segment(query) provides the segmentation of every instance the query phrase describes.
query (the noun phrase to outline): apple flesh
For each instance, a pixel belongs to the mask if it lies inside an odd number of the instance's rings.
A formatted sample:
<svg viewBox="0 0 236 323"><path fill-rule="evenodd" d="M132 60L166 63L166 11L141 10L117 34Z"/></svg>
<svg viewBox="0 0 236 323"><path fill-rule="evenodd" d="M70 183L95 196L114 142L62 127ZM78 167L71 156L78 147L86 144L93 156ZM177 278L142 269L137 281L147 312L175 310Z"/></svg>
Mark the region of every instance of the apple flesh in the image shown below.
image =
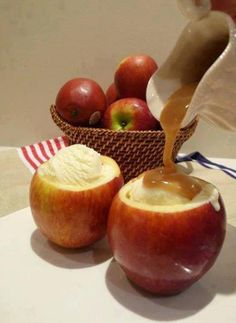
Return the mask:
<svg viewBox="0 0 236 323"><path fill-rule="evenodd" d="M158 68L157 64L153 58L147 55L136 55L132 56L129 56L122 60L115 72L114 81L120 98L134 97L139 98L145 101L146 99L146 90L148 82L150 78L157 69Z"/></svg>
<svg viewBox="0 0 236 323"><path fill-rule="evenodd" d="M111 104L106 110L103 117L102 121L103 127L113 130L150 130L159 129L160 125L158 121L153 117L145 101L135 98L124 98L126 99L121 99Z"/></svg>
<svg viewBox="0 0 236 323"><path fill-rule="evenodd" d="M114 199L110 211L108 221L108 236L110 245L115 259L124 271L129 279L138 286L150 292L161 295L171 295L176 294L186 289L203 276L213 265L222 247L225 235L225 209L221 198L218 192L214 186L208 183L201 181L209 188L212 193L206 198L196 203L192 202L183 205L173 206L175 205L164 206L152 205L133 201L130 194L134 180L125 185L119 192Z"/></svg>
<svg viewBox="0 0 236 323"><path fill-rule="evenodd" d="M116 87L114 83L112 83L108 88L106 91L106 92L107 106L108 106L119 99L119 97Z"/></svg>
<svg viewBox="0 0 236 323"><path fill-rule="evenodd" d="M57 94L55 106L57 113L66 121L73 125L78 126L92 126L98 123L102 116L107 106L106 102L106 98L105 94L100 86L95 81L85 78L77 78L71 80L64 84Z"/></svg>
<svg viewBox="0 0 236 323"><path fill-rule="evenodd" d="M69 248L76 248L90 245L104 237L106 235L107 219L110 206L113 198L123 184L123 178L119 168L115 161L108 157L102 156L102 163L111 166L114 172L113 177L107 181L92 185L89 188L79 189L75 185L69 188L65 185L61 185L56 182L51 181L47 176L41 176L38 169L32 179L30 189L30 204L34 221L42 233L51 241L61 246Z"/></svg>

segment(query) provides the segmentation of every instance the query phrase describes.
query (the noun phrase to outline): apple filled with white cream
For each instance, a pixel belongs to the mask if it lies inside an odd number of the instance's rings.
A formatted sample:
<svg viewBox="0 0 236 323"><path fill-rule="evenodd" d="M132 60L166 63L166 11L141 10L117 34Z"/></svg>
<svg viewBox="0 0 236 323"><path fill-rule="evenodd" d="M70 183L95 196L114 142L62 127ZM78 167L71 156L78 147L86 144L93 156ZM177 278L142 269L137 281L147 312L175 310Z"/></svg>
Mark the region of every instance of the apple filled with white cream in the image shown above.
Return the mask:
<svg viewBox="0 0 236 323"><path fill-rule="evenodd" d="M177 187L165 189L166 182L162 181L163 187L155 187L155 185L145 185L144 174L126 184L119 192L114 199L110 211L108 221L108 237L115 258L130 280L142 288L154 293L162 295L169 295L179 293L201 278L213 265L221 249L225 235L225 209L219 192L213 185L202 180L188 176L195 186L195 193L191 197L178 193L179 183L173 179L171 183Z"/></svg>
<svg viewBox="0 0 236 323"><path fill-rule="evenodd" d="M94 150L83 145L76 144L61 150L52 158L40 166L37 170L32 179L30 189L30 204L34 220L41 232L46 235L48 239L61 246L71 248L75 248L89 245L104 237L106 233L107 219L110 206L113 198L123 184L123 178L116 162L112 159L106 156L102 156Z"/></svg>

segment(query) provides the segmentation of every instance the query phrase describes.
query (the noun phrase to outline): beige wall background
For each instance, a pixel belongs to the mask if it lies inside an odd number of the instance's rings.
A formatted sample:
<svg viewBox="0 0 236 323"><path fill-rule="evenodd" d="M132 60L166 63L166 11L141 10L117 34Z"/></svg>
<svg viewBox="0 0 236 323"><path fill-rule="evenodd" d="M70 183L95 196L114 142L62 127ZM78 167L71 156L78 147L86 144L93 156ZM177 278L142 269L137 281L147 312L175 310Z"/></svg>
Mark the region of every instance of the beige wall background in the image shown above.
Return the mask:
<svg viewBox="0 0 236 323"><path fill-rule="evenodd" d="M49 105L54 102L58 89L69 79L80 76L91 78L95 80L106 90L112 81L115 69L120 60L126 56L132 54L146 53L154 57L160 66L164 61L186 23L186 19L179 12L175 0L80 0L0 0L0 73L1 77L0 88L0 145L9 146L16 146L28 144L44 139L50 138L61 134L60 130L53 124L49 112ZM236 134L217 129L200 121L197 131L193 136L183 147L181 152L190 152L194 150L199 150L209 156L230 157L236 158Z"/></svg>

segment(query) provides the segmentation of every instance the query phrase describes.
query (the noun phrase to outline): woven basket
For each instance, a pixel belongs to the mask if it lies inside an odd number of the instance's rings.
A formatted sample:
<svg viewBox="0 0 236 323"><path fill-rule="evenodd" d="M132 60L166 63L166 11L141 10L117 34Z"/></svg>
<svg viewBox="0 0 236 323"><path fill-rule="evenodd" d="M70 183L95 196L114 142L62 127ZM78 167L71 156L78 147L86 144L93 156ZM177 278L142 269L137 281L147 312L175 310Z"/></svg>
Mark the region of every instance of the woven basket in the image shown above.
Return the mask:
<svg viewBox="0 0 236 323"><path fill-rule="evenodd" d="M73 126L60 118L55 109L55 106L51 106L50 111L52 118L55 123L69 139L69 144L73 144L78 143L86 145L91 148L95 149L99 153L113 158L119 165L126 182L135 177L146 170L154 168L163 165L162 161L165 139L164 132L160 130L154 131L115 131L106 129L79 127ZM187 127L180 130L175 143L173 151L173 159L175 159L183 143L191 137L195 130L197 125L197 119L192 124Z"/></svg>

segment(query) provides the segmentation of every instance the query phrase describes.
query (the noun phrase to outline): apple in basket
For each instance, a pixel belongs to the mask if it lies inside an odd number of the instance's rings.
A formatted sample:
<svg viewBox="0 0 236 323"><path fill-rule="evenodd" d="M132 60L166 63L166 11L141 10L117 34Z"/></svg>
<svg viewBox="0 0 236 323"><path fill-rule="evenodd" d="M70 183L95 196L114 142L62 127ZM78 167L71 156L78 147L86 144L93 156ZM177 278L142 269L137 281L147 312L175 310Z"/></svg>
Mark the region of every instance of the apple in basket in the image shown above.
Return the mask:
<svg viewBox="0 0 236 323"><path fill-rule="evenodd" d="M221 249L225 235L225 209L219 192L213 185L199 179L201 190L191 201L187 199L170 192L148 188L143 185L143 174L124 185L114 199L112 203L108 219L108 236L110 245L116 260L131 281L145 290L161 295L169 295L179 293L201 278L213 265Z"/></svg>
<svg viewBox="0 0 236 323"><path fill-rule="evenodd" d="M104 114L102 119L102 123L103 127L113 130L150 130L159 129L160 125L158 121L153 117L145 101L135 98L125 98L116 101L109 106L106 110Z"/></svg>
<svg viewBox="0 0 236 323"><path fill-rule="evenodd" d="M84 78L77 78L69 81L62 86L58 93L56 98L55 107L57 112L64 120L73 125L78 126L92 126L98 123L102 116L107 106L105 94L100 86L94 81L90 79Z"/></svg>
<svg viewBox="0 0 236 323"><path fill-rule="evenodd" d="M111 158L101 155L92 149L84 145L77 144L65 148L61 150L53 157L38 168L32 179L30 189L30 205L34 219L36 224L43 234L47 236L49 240L63 247L74 248L88 246L104 237L106 233L107 221L108 212L113 198L123 184L123 178L116 162Z"/></svg>
<svg viewBox="0 0 236 323"><path fill-rule="evenodd" d="M107 89L105 95L106 93L107 104L108 106L119 99L119 97L116 87L114 83L112 83Z"/></svg>
<svg viewBox="0 0 236 323"><path fill-rule="evenodd" d="M120 98L130 97L134 97L146 100L146 90L147 84L150 78L157 69L158 68L157 64L153 58L147 55L131 55L122 60L119 65L115 72L114 81Z"/></svg>

